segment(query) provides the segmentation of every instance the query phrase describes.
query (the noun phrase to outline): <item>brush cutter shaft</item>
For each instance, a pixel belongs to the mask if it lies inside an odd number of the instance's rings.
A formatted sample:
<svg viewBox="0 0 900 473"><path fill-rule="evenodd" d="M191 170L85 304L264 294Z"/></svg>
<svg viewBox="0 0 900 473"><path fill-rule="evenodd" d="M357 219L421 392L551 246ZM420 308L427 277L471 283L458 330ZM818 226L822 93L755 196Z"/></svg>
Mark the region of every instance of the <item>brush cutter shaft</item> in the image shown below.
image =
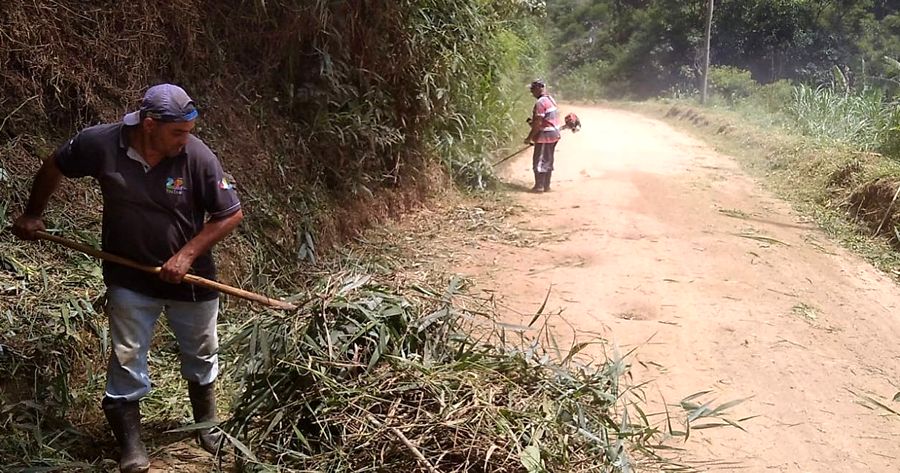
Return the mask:
<svg viewBox="0 0 900 473"><path fill-rule="evenodd" d="M499 161L495 162L492 166L496 166L508 160L531 147L533 145L528 145L499 160Z"/></svg>
<svg viewBox="0 0 900 473"><path fill-rule="evenodd" d="M149 273L156 274L161 273L161 267L156 267L143 265L126 258L105 252L90 246L38 230L37 235L40 239L52 241L103 260ZM292 304L231 286L191 274L186 274L183 279L187 283L216 290L231 295L279 309L292 310L298 308Z"/></svg>

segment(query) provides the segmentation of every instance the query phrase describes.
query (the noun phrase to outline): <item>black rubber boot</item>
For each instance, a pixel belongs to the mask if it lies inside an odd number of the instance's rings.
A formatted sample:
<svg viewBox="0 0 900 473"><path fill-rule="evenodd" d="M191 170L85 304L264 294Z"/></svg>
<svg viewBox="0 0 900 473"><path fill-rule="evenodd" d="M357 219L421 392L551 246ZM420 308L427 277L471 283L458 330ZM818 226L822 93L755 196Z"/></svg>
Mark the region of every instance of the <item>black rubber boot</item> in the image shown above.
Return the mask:
<svg viewBox="0 0 900 473"><path fill-rule="evenodd" d="M540 193L544 191L543 178L544 180L543 174L545 173L540 173L535 171L534 176L535 184L531 190L536 193Z"/></svg>
<svg viewBox="0 0 900 473"><path fill-rule="evenodd" d="M551 188L550 182L551 180L552 175L552 171L544 173L543 174L543 188L544 192L550 192Z"/></svg>
<svg viewBox="0 0 900 473"><path fill-rule="evenodd" d="M102 402L104 413L117 441L121 451L121 457L119 463L121 473L140 473L149 472L150 462L144 445L140 438L141 432L141 422L139 401L116 401L105 397Z"/></svg>
<svg viewBox="0 0 900 473"><path fill-rule="evenodd" d="M189 395L192 407L195 423L208 422L216 421L215 382L202 386L195 382L189 382L188 387ZM198 441L201 447L208 452L213 454L217 454L222 444L223 436L221 432L210 429L198 430Z"/></svg>

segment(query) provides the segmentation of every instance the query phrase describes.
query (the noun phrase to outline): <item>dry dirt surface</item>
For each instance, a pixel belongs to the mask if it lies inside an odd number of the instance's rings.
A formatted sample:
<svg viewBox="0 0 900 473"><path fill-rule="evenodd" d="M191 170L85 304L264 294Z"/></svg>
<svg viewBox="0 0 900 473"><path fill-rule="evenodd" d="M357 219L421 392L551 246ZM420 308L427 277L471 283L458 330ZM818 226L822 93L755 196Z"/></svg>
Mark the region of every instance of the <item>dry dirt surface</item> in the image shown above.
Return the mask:
<svg viewBox="0 0 900 473"><path fill-rule="evenodd" d="M721 402L751 398L733 409L734 417L759 416L743 423L746 432L731 427L695 431L685 445L685 459L725 461L714 465L698 463L700 470L812 472L900 472L900 418L864 399L866 395L900 411L900 403L890 400L900 388L900 290L891 279L831 241L812 224L743 173L735 160L662 123L633 113L602 108L563 106L563 113L577 112L585 126L579 134L566 133L558 146L552 193L532 194L524 190L532 185L530 153L518 155L503 171L504 180L520 190L513 197L522 208L516 226L545 236L537 247L521 247L500 242L485 242L467 251L455 270L472 278L478 288L497 295L506 320L517 323L535 313L550 289L548 309L563 311L552 325L561 338L571 337L573 328L582 341L599 335L625 350L637 347L634 363L636 381L653 380L647 394L672 403L707 388Z"/></svg>

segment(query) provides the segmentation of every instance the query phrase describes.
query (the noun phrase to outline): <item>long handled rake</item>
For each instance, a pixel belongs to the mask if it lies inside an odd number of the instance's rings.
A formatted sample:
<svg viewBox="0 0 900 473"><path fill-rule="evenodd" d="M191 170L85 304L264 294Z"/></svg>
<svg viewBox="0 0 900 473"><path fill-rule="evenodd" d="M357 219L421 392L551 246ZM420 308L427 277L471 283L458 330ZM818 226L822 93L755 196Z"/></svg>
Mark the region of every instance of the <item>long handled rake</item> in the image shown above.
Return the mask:
<svg viewBox="0 0 900 473"><path fill-rule="evenodd" d="M161 267L143 265L126 258L102 251L87 245L42 231L38 231L37 236L41 239L58 243L69 248L82 252L100 259L149 273L156 274L161 273ZM191 274L186 274L183 280L190 284L216 290L224 293L279 309L288 310L298 309L293 304L224 284Z"/></svg>

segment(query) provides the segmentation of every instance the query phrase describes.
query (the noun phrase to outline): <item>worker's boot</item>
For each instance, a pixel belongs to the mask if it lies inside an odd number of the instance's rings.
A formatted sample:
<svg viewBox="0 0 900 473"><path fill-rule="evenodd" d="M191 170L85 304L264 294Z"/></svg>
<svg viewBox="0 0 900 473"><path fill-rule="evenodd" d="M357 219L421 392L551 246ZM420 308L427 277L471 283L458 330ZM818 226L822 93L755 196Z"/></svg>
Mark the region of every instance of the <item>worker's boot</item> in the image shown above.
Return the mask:
<svg viewBox="0 0 900 473"><path fill-rule="evenodd" d="M543 182L543 188L544 192L550 192L551 188L550 182L551 180L552 175L552 171L548 171L550 172L543 173L544 177Z"/></svg>
<svg viewBox="0 0 900 473"><path fill-rule="evenodd" d="M540 193L544 191L543 180L543 174L545 173L540 173L535 171L534 176L535 184L531 190L536 193Z"/></svg>
<svg viewBox="0 0 900 473"><path fill-rule="evenodd" d="M118 401L104 397L102 404L103 410L120 448L121 452L119 466L121 473L140 473L149 472L150 462L144 445L140 438L141 432L141 422L139 401Z"/></svg>
<svg viewBox="0 0 900 473"><path fill-rule="evenodd" d="M189 381L188 388L195 423L210 422L214 422L217 420L216 415L215 386L215 382L202 386L198 383ZM222 443L223 437L221 432L210 428L198 430L198 441L201 447L208 452L216 455Z"/></svg>

